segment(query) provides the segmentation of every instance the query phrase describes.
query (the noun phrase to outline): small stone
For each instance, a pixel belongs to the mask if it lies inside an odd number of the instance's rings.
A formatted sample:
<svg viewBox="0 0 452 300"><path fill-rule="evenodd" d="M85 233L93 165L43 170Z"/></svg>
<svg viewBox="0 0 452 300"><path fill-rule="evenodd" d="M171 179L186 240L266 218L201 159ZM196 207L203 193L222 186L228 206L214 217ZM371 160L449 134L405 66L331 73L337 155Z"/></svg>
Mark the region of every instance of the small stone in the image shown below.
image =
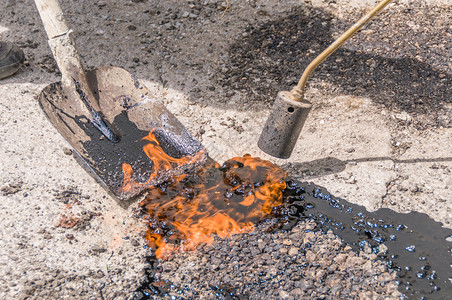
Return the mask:
<svg viewBox="0 0 452 300"><path fill-rule="evenodd" d="M388 248L385 244L380 244L378 250L379 250L378 254L382 254L387 253L385 252L389 249Z"/></svg>
<svg viewBox="0 0 452 300"><path fill-rule="evenodd" d="M335 295L339 293L340 293L341 289L342 291L342 286L339 284L335 284L337 285L334 285L331 289L332 294Z"/></svg>
<svg viewBox="0 0 452 300"><path fill-rule="evenodd" d="M409 121L407 122L411 121L411 118L407 112L403 112L401 113L397 114L396 113L395 118L402 121Z"/></svg>
<svg viewBox="0 0 452 300"><path fill-rule="evenodd" d="M351 184L356 184L357 182L356 178L354 176L350 176L347 180L345 180L346 183Z"/></svg>
<svg viewBox="0 0 452 300"><path fill-rule="evenodd" d="M15 184L11 184L8 186L2 187L0 190L2 194L2 195L6 196L15 194L21 191L22 189L22 182L20 182Z"/></svg>
<svg viewBox="0 0 452 300"><path fill-rule="evenodd" d="M92 251L96 253L103 253L107 251L106 247L104 245L100 244L96 244L92 246L91 251Z"/></svg>
<svg viewBox="0 0 452 300"><path fill-rule="evenodd" d="M310 262L311 262L315 261L316 257L315 253L312 251L307 251L306 254L306 259Z"/></svg>
<svg viewBox="0 0 452 300"><path fill-rule="evenodd" d="M362 265L364 263L364 259L360 257L356 256L354 257L348 257L346 263L345 262L346 267L350 267L348 268L354 267L360 265Z"/></svg>
<svg viewBox="0 0 452 300"><path fill-rule="evenodd" d="M299 288L303 291L306 291L310 289L313 285L311 281L303 280L297 283L298 287Z"/></svg>
<svg viewBox="0 0 452 300"><path fill-rule="evenodd" d="M334 262L340 264L341 264L347 259L347 255L342 253L339 254L334 258Z"/></svg>
<svg viewBox="0 0 452 300"><path fill-rule="evenodd" d="M98 278L102 278L106 275L100 270L99 270L96 272L96 276L94 277Z"/></svg>
<svg viewBox="0 0 452 300"><path fill-rule="evenodd" d="M64 154L70 156L68 155L72 155L72 149L65 147L64 149L63 147L63 152Z"/></svg>
<svg viewBox="0 0 452 300"><path fill-rule="evenodd" d="M129 25L128 28L128 30L133 31L137 29L138 28L134 25Z"/></svg>
<svg viewBox="0 0 452 300"><path fill-rule="evenodd" d="M292 240L288 239L284 239L282 242L283 245L288 245L288 246L292 245Z"/></svg>
<svg viewBox="0 0 452 300"><path fill-rule="evenodd" d="M290 292L290 296L291 295L297 298L298 297L303 295L303 291L299 288L296 288Z"/></svg>
<svg viewBox="0 0 452 300"><path fill-rule="evenodd" d="M372 265L371 261L367 261L363 266L363 270L368 271L372 269Z"/></svg>
<svg viewBox="0 0 452 300"><path fill-rule="evenodd" d="M282 299L286 299L290 296L289 293L283 290L282 289L279 293L279 295Z"/></svg>
<svg viewBox="0 0 452 300"><path fill-rule="evenodd" d="M265 253L262 255L262 259L266 261L271 261L271 259L272 259L270 255L271 254Z"/></svg>
<svg viewBox="0 0 452 300"><path fill-rule="evenodd" d="M288 252L288 253L290 256L294 256L298 255L299 251L299 249L295 247L291 247Z"/></svg>
<svg viewBox="0 0 452 300"><path fill-rule="evenodd" d="M272 267L268 270L268 274L271 276L275 276L277 274L277 270L274 266Z"/></svg>

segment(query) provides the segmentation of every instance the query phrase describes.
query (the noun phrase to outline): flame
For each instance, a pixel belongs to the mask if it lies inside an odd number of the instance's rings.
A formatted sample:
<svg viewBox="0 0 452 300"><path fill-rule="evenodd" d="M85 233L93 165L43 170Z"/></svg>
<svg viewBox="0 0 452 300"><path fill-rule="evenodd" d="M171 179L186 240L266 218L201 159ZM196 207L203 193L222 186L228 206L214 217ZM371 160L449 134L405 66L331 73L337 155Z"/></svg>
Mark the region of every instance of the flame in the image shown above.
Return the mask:
<svg viewBox="0 0 452 300"><path fill-rule="evenodd" d="M221 166L217 163L207 165L193 174L174 176L166 183L149 190L146 199L142 201L141 206L149 223L149 228L146 238L150 247L156 250L156 258L166 258L175 252L195 249L202 244L210 245L213 241L215 235L221 238L227 238L234 234L253 232L255 223L271 212L274 207L279 206L282 202L282 192L286 187L285 180L287 176L285 172L270 162L247 155L230 159Z"/></svg>
<svg viewBox="0 0 452 300"><path fill-rule="evenodd" d="M151 173L149 179L143 183L137 181L132 178L133 174L133 170L131 165L127 163L123 163L122 166L124 177L123 183L120 192L123 193L131 192L136 189L140 189L152 186L153 185L153 181L163 171L167 171L171 169L175 166L181 166L194 163L200 160L205 154L205 150L200 151L194 156L185 156L181 158L175 158L168 155L164 152L154 134L153 133L155 129L152 129L147 136L142 139L151 142L144 146L143 150L145 153L153 163L153 173Z"/></svg>

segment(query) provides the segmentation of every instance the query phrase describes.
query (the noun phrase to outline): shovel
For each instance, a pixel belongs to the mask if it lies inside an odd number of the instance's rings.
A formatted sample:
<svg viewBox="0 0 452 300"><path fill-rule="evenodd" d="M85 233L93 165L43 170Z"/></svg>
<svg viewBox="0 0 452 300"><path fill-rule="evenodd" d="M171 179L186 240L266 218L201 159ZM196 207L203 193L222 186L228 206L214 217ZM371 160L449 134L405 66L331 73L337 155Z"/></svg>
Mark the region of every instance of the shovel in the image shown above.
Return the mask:
<svg viewBox="0 0 452 300"><path fill-rule="evenodd" d="M150 187L166 180L171 176L187 172L204 162L206 158L204 148L165 107L162 102L154 98L151 92L126 70L118 67L105 66L86 72L82 68L81 61L71 37L71 31L65 23L60 5L58 0L34 0L46 31L50 48L62 74L61 82L53 83L46 87L39 96L39 103L47 117L59 132L72 146L81 165L122 204L127 205L137 196Z"/></svg>

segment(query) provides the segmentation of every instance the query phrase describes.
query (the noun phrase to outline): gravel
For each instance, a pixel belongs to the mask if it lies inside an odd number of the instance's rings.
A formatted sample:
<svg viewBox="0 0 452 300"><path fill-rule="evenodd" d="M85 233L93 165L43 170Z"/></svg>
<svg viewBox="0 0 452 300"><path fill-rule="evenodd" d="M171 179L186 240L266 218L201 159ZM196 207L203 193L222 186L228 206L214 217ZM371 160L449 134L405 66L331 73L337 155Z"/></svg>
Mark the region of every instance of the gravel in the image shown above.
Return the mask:
<svg viewBox="0 0 452 300"><path fill-rule="evenodd" d="M363 13L363 9L350 9L347 1L314 1L239 0L223 1L165 1L125 0L111 1L63 0L62 6L86 68L108 65L122 66L155 86L156 95L164 99L193 133L199 131L204 143L224 155L229 151L225 144L233 144L238 155L258 153L253 141L264 122L265 108L269 108L277 90L291 88L309 61ZM450 155L445 144L450 139L451 91L451 6L407 0L395 2L313 74L306 97L316 100L316 108L307 124L303 143L293 157L293 169L304 177L326 186L335 194L373 209L390 206L399 211L420 210L451 227L450 191L451 181ZM2 174L0 188L2 226L0 298L11 299L127 299L142 280L143 237L136 230L130 211L122 211L74 161L65 143L40 111L35 98L46 84L60 80L60 74L48 48L41 22L31 0L0 1L0 33L2 39L17 43L26 53L27 63L16 75L1 81ZM168 261L155 263L155 278L178 281L168 293L178 296L197 292L206 297L229 297L228 292L260 296L299 298L311 293L348 298L347 291L359 298L397 298L399 294L392 281L394 274L366 251L356 254L330 234L313 233L317 247L327 247L329 252L320 257L324 265L312 261L315 251L306 248L304 241L306 222L288 232L269 233L259 226L253 234L236 236L229 240L217 240L214 245L192 253L178 254ZM81 218L71 229L56 225L63 213ZM259 284L262 272L277 271L267 287ZM295 35L294 41L300 48L289 47L286 41L301 28L305 35ZM177 270L188 272L201 271L199 276L177 278ZM124 245L104 251L105 244L122 239ZM229 116L237 120L236 124L226 120L228 130L222 130L221 120ZM281 274L278 266L303 266ZM221 263L233 260L232 251L241 258L234 264ZM276 51L272 42L273 37L283 42ZM278 275L284 279L282 287L275 290ZM70 200L72 207L66 207L68 194L81 201ZM274 254L278 254L272 265L266 265ZM190 289L178 293L186 283ZM252 51L260 51L260 56L253 56ZM75 195L73 186L82 191ZM165 265L168 273L157 267Z"/></svg>
<svg viewBox="0 0 452 300"><path fill-rule="evenodd" d="M386 263L377 259L377 254L373 253L367 248L357 253L342 243L341 239L330 231L323 233L313 230L317 225L311 221L303 221L289 231L268 233L269 224L260 224L253 233L236 235L224 240L217 238L212 246L203 248L196 252L181 253L173 256L167 261L160 260L153 264L154 273L152 287L160 289L162 298L173 298L236 299L299 299L303 297L326 299L374 299L397 298L400 294L394 281L395 273L388 270Z"/></svg>

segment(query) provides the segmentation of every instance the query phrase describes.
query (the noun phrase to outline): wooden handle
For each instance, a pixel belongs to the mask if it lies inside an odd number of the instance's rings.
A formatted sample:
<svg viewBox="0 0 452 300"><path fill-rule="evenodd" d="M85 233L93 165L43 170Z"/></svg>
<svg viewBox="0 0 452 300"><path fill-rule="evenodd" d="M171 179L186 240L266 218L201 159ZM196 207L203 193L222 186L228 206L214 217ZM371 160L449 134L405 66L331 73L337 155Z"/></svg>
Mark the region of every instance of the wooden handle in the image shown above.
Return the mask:
<svg viewBox="0 0 452 300"><path fill-rule="evenodd" d="M48 42L54 57L62 74L62 80L63 86L69 87L73 87L73 79L80 83L88 96L90 96L86 89L88 87L85 74L78 54L73 41L70 36L71 31L65 22L62 10L58 0L35 0L35 3L41 17L41 19L48 37Z"/></svg>
<svg viewBox="0 0 452 300"><path fill-rule="evenodd" d="M119 142L119 136L111 130L111 125L106 122L101 114L99 105L94 96L90 88L78 54L74 43L70 36L71 31L65 23L63 13L58 0L34 0L48 37L48 42L54 57L62 74L62 79L63 91L68 98L81 108L85 115L97 129L103 133L111 142Z"/></svg>
<svg viewBox="0 0 452 300"><path fill-rule="evenodd" d="M64 34L70 31L65 22L62 10L58 0L35 0L35 4L38 10L45 28L46 32L48 36L49 40Z"/></svg>

